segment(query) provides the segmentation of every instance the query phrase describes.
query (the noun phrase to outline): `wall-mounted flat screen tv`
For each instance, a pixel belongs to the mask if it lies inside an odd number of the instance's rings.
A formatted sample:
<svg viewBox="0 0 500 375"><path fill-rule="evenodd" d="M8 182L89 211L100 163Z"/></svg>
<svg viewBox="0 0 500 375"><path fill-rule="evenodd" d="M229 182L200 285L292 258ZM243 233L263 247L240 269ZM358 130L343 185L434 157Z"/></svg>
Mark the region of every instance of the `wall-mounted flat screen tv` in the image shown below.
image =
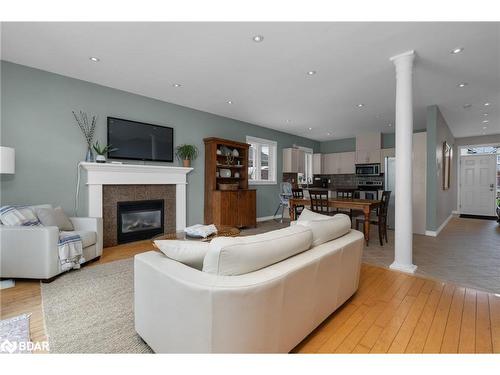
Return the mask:
<svg viewBox="0 0 500 375"><path fill-rule="evenodd" d="M108 158L119 159L154 161L173 162L173 128L111 117L107 117L107 128L108 144L117 150L108 153Z"/></svg>

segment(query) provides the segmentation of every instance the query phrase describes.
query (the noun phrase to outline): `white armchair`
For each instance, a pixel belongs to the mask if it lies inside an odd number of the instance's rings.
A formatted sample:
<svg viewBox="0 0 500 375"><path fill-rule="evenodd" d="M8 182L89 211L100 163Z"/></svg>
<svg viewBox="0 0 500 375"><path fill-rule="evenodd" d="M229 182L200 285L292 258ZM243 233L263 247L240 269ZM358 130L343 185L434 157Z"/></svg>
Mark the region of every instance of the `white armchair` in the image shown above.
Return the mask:
<svg viewBox="0 0 500 375"><path fill-rule="evenodd" d="M0 226L0 278L19 278L40 279L44 281L50 281L62 272L58 256L58 245L59 231L57 227L32 227L10 226ZM102 218L74 217L70 219L73 224L75 233L79 233L83 243L83 254L86 262L100 257L102 253Z"/></svg>

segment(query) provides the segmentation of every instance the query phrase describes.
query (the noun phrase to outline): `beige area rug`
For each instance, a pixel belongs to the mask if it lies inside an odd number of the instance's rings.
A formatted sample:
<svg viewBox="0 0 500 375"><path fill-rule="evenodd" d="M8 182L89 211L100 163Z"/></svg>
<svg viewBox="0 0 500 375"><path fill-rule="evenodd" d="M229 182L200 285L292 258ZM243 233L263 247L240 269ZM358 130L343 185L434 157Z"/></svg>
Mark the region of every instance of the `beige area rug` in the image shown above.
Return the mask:
<svg viewBox="0 0 500 375"><path fill-rule="evenodd" d="M41 283L42 296L45 320L51 353L152 353L150 349L135 331L134 326L133 303L133 258L84 268L67 273L48 284Z"/></svg>

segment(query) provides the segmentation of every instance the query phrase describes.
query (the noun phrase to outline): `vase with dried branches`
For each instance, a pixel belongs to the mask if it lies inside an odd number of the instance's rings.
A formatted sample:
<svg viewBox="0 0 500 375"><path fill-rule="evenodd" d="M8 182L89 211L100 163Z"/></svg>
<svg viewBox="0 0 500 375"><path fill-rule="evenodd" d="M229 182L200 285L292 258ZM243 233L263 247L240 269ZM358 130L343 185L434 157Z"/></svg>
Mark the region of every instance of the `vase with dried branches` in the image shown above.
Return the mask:
<svg viewBox="0 0 500 375"><path fill-rule="evenodd" d="M96 124L97 120L97 115L92 115L89 122L89 118L86 112L81 111L77 114L74 110L72 112L77 123L84 136L85 140L87 144L87 152L85 160L87 162L94 162L94 155L92 149L92 143L95 131Z"/></svg>

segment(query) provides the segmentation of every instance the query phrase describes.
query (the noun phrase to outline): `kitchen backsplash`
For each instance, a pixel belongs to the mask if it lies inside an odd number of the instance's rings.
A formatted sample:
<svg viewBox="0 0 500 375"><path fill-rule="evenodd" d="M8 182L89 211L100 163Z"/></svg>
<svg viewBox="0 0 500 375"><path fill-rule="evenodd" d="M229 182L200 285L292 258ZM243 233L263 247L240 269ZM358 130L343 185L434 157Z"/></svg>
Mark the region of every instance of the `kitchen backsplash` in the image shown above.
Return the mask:
<svg viewBox="0 0 500 375"><path fill-rule="evenodd" d="M328 178L330 182L328 188L334 189L339 188L357 188L359 180L368 181L380 181L384 183L384 176L368 176L358 177L354 174L336 174L334 175L315 175L314 177ZM320 187L322 182L314 180L314 186Z"/></svg>

